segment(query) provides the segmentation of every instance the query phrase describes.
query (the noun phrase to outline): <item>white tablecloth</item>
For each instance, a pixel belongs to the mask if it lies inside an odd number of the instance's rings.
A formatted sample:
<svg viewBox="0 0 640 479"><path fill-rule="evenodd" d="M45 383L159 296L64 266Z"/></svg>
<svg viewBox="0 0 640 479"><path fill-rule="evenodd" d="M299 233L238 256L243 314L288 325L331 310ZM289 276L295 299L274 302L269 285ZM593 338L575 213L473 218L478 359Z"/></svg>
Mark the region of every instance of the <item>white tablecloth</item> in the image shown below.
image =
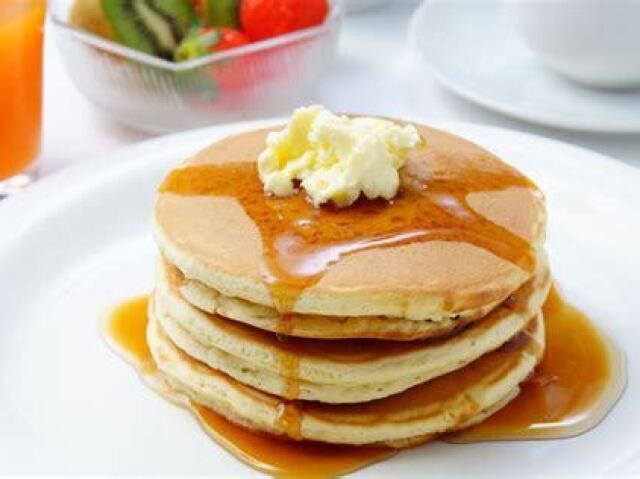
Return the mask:
<svg viewBox="0 0 640 479"><path fill-rule="evenodd" d="M394 116L418 116L427 120L451 120L475 122L506 127L534 133L581 145L640 167L640 135L618 135L583 133L546 128L518 121L483 109L453 95L439 86L409 47L407 40L407 26L416 1L400 0L391 6L350 16L345 19L337 56L309 103L321 103L335 110L384 114ZM81 95L72 83L60 59L53 35L47 35L45 50L45 81L44 140L41 168L41 175L48 175L75 163L86 162L133 142L149 138L148 134L132 130L114 123L93 108Z"/></svg>

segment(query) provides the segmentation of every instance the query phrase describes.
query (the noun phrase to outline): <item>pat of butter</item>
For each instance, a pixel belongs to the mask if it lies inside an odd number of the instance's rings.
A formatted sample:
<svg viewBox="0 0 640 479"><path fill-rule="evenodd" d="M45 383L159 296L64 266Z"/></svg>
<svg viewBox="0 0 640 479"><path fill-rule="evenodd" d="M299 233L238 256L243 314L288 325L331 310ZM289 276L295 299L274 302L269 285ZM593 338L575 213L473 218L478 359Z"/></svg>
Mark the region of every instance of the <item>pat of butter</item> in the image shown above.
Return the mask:
<svg viewBox="0 0 640 479"><path fill-rule="evenodd" d="M294 180L298 180L315 206L331 201L338 207L350 206L362 193L369 199L379 198L392 199L397 193L399 185L399 170L403 165L410 149L420 144L422 140L416 128L411 125L401 126L390 121L371 117L350 118L336 115L321 106L312 106L296 110L283 130L271 133L266 137L267 148L259 155L258 162L259 175L266 191L278 196L290 196L296 192Z"/></svg>

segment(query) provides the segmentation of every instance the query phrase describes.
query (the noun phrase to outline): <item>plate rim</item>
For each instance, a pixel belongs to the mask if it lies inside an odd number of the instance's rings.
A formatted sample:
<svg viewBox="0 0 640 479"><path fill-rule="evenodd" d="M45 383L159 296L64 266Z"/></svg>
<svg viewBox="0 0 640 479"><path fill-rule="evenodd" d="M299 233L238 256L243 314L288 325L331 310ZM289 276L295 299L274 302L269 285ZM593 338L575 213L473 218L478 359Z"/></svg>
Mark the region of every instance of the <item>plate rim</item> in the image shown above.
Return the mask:
<svg viewBox="0 0 640 479"><path fill-rule="evenodd" d="M623 125L619 124L606 125L602 124L597 125L579 122L575 123L559 117L551 112L547 114L529 111L525 108L511 107L509 103L504 103L490 96L483 95L466 87L444 72L425 50L419 39L420 24L424 22L423 18L427 17L428 11L436 5L447 5L447 3L440 0L428 1L424 0L412 15L410 20L408 37L411 48L418 53L422 62L441 86L460 97L494 112L529 123L547 127L553 127L568 131L573 131L593 133L603 133L628 135L640 133L640 123Z"/></svg>

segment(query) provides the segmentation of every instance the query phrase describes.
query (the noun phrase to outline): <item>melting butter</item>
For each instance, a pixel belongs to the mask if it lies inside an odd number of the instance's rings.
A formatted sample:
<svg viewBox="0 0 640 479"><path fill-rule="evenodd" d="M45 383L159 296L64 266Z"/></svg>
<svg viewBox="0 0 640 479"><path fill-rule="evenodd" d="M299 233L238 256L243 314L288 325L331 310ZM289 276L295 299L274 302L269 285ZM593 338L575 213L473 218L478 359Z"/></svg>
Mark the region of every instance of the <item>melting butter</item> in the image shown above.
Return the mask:
<svg viewBox="0 0 640 479"><path fill-rule="evenodd" d="M400 182L398 171L404 164L409 150L421 144L422 140L416 128L411 125L399 125L389 120L367 117L352 118L336 115L319 105L296 109L284 130L270 133L266 139L267 146L258 159L258 170L265 190L277 196L291 196L296 192L296 179L316 207L329 201L340 207L350 206L362 194L370 199L383 198L389 200L396 196Z"/></svg>

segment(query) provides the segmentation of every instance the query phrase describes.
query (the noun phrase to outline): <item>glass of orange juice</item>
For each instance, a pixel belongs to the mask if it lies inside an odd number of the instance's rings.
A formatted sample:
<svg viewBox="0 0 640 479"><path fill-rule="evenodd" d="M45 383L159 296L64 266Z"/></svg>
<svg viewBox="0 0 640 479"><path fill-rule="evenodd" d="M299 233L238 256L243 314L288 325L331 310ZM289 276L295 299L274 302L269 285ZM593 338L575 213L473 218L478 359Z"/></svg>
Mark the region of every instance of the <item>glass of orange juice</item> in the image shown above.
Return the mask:
<svg viewBox="0 0 640 479"><path fill-rule="evenodd" d="M40 149L42 96L42 59L43 25L45 13L45 0L0 0L0 198L29 183L34 177Z"/></svg>

